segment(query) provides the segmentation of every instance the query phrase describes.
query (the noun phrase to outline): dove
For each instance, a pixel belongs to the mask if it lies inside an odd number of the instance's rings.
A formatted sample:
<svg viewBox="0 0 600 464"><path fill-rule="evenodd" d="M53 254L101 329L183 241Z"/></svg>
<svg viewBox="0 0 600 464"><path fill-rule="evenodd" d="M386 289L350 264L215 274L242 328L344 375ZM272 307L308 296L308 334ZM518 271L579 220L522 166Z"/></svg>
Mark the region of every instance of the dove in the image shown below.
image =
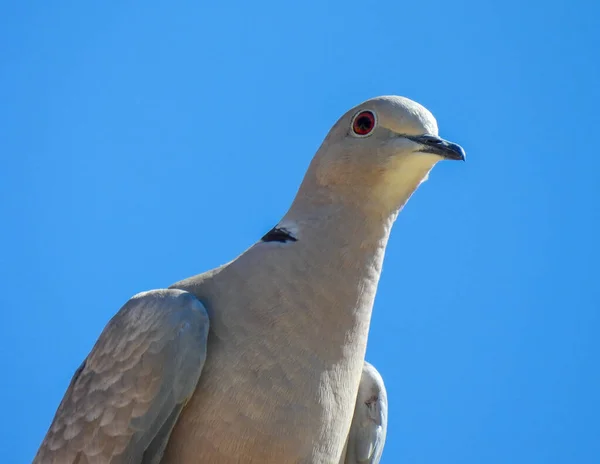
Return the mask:
<svg viewBox="0 0 600 464"><path fill-rule="evenodd" d="M333 125L311 162L289 210L272 229L229 263L166 287L134 295L111 319L86 359L76 371L35 458L34 463L142 463L146 464L249 463L271 464L379 462L387 427L387 398L381 377L365 359L371 315L390 232L400 211L438 161L466 159L464 149L439 137L436 119L423 106L405 97L384 96L368 100L349 110ZM198 242L190 245L195 254L211 244ZM199 192L208 199L211 192Z"/></svg>

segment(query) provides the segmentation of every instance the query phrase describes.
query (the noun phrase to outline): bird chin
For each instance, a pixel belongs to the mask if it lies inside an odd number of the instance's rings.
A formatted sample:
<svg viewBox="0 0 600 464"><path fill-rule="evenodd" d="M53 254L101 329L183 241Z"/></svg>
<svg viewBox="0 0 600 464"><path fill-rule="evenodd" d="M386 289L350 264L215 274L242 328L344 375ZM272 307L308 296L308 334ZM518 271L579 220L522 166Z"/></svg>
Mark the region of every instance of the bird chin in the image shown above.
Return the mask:
<svg viewBox="0 0 600 464"><path fill-rule="evenodd" d="M428 179L429 173L436 163L441 160L440 156L428 154L412 154L394 160L388 165L384 176L374 193L381 203L383 208L390 211L402 208L421 183Z"/></svg>

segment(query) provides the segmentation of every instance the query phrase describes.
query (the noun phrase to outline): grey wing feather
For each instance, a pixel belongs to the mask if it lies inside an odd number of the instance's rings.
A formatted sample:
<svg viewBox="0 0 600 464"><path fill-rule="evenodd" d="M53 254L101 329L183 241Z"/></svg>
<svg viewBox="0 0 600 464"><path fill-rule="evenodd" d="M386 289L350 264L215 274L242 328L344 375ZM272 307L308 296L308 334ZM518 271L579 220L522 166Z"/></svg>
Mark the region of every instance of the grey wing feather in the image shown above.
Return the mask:
<svg viewBox="0 0 600 464"><path fill-rule="evenodd" d="M381 375L371 364L365 361L357 397L354 414L344 454L339 464L379 464L386 438L388 411L387 393Z"/></svg>
<svg viewBox="0 0 600 464"><path fill-rule="evenodd" d="M151 291L136 295L127 302L106 326L88 357L76 372L69 386L34 460L34 464L87 464L158 463L181 410L194 391L204 365L209 324L207 312L201 302L189 292L172 289Z"/></svg>
<svg viewBox="0 0 600 464"><path fill-rule="evenodd" d="M165 421L157 435L156 434L149 447L145 450L142 462L141 464L160 464L163 455L169 440L170 435L177 420L183 408L184 404L180 403L176 407Z"/></svg>

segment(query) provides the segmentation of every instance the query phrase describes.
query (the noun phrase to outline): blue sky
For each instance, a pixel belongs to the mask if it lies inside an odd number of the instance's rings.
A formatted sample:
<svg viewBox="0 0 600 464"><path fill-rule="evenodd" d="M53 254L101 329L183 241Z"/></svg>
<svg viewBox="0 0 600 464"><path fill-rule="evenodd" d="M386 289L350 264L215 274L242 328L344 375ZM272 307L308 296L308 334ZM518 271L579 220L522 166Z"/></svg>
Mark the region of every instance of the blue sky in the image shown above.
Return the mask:
<svg viewBox="0 0 600 464"><path fill-rule="evenodd" d="M600 463L600 368L600 301L599 270L600 202L598 133L600 94L600 10L592 1L416 2L305 1L301 2L41 2L3 2L0 8L0 201L0 307L5 318L0 327L1 390L4 401L0 437L4 463L27 463L32 459L75 369L88 353L106 322L131 295L207 270L234 257L276 223L289 204L314 151L338 116L364 99L383 94L402 94L423 103L437 116L441 135L466 147L468 163L440 163L401 214L390 242L374 313L367 357L384 376L390 399L390 420L383 464Z"/></svg>

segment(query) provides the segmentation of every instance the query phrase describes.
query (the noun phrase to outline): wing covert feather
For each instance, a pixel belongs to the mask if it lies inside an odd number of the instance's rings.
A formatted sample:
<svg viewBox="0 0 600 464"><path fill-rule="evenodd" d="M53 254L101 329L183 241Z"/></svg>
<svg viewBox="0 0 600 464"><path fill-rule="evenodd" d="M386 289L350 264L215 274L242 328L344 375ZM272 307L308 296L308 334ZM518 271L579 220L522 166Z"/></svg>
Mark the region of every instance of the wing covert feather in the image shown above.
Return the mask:
<svg viewBox="0 0 600 464"><path fill-rule="evenodd" d="M369 363L365 361L357 397L354 414L345 449L339 464L379 464L386 438L388 410L387 394L383 380L378 371Z"/></svg>
<svg viewBox="0 0 600 464"><path fill-rule="evenodd" d="M34 464L126 463L157 462L154 456L144 455L145 451L162 452L181 409L194 390L204 365L209 324L208 316L202 303L190 293L181 290L169 289L141 293L132 297L108 323L89 355L75 373L34 460ZM154 443L155 438L162 443Z"/></svg>

